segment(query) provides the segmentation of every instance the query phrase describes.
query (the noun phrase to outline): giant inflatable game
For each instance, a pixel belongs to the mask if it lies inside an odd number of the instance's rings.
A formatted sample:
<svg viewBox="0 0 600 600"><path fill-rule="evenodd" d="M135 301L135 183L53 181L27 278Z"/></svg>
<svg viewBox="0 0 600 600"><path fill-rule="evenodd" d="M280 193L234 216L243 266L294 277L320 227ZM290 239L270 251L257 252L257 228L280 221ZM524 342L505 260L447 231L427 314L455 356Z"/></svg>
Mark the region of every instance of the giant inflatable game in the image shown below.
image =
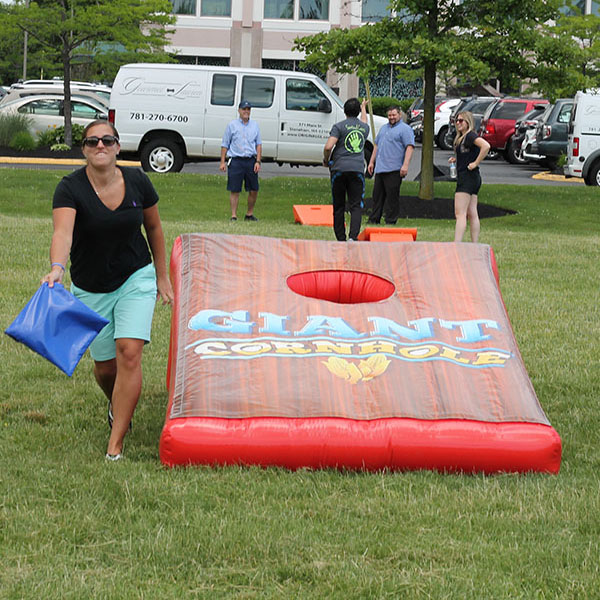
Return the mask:
<svg viewBox="0 0 600 600"><path fill-rule="evenodd" d="M519 353L500 292L494 255L489 245L421 242L366 242L346 243L217 234L186 234L175 240L170 267L176 298L172 320L167 382L169 398L160 444L160 460L168 466L197 464L214 465L237 464L275 465L293 469L304 467L379 470L432 469L447 472L559 472L562 442L542 410Z"/></svg>

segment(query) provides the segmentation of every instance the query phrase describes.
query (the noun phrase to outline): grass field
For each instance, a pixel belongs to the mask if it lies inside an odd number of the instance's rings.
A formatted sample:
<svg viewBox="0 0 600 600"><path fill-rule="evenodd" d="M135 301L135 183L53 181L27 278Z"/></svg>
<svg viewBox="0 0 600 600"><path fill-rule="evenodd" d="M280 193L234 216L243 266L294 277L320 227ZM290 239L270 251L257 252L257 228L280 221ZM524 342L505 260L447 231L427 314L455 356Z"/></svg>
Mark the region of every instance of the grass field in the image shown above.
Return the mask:
<svg viewBox="0 0 600 600"><path fill-rule="evenodd" d="M152 340L144 355L144 388L131 433L126 440L126 461L107 465L103 458L107 435L104 399L93 380L90 357L84 357L72 379L6 336L0 336L0 598L438 598L600 598L600 286L600 196L596 188L485 186L482 190L481 201L518 211L514 215L482 221L481 242L493 246L499 265L501 289L526 367L544 410L563 440L563 461L560 475L445 475L431 472L375 473L243 468L197 468L166 470L158 460L158 443L166 405L165 375L169 330L169 308L157 307ZM333 240L331 229L294 226L291 204L328 202L328 180L282 178L263 181L256 212L260 222L230 224L224 181L219 177L178 174L154 177L169 248L178 233L203 231ZM47 267L51 232L50 203L53 191L63 172L0 169L0 324L4 330L36 288ZM410 220L423 241L451 241L453 221ZM436 184L436 196L452 196L452 184ZM404 183L402 193L417 193L415 183Z"/></svg>

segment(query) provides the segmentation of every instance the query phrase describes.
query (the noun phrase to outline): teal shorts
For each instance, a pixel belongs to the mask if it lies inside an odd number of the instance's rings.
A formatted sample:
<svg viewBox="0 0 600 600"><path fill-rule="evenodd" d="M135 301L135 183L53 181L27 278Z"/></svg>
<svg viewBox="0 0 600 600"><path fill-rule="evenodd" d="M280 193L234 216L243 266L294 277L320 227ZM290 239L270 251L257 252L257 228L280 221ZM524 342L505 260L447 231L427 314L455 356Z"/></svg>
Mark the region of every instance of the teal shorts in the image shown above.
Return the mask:
<svg viewBox="0 0 600 600"><path fill-rule="evenodd" d="M116 347L115 340L120 338L139 339L149 342L153 315L157 294L156 276L153 264L149 264L133 273L121 286L112 292L104 293L92 293L78 288L75 284L71 284L71 292L90 308L110 321L90 345L90 354L95 361L103 361L110 360L116 357Z"/></svg>

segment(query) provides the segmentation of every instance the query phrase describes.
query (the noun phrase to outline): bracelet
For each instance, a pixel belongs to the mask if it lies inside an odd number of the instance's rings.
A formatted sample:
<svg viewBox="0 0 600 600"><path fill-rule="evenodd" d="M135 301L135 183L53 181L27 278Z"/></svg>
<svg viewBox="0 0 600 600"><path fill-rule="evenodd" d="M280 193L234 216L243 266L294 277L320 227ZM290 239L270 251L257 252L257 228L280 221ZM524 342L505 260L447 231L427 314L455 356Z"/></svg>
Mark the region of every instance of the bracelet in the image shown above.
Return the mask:
<svg viewBox="0 0 600 600"><path fill-rule="evenodd" d="M65 266L58 262L55 262L51 263L51 268L55 267L53 266L59 266L62 270L64 272L66 271Z"/></svg>

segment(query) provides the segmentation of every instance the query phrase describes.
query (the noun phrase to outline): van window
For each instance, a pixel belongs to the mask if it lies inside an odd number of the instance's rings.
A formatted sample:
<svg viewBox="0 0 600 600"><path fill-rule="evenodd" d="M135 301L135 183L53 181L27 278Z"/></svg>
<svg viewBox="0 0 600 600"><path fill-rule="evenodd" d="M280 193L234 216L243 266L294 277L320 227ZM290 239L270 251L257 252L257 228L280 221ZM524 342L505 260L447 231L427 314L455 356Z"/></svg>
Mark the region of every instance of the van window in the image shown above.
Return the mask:
<svg viewBox="0 0 600 600"><path fill-rule="evenodd" d="M498 119L515 119L524 114L527 106L527 102L500 102L499 101L489 118Z"/></svg>
<svg viewBox="0 0 600 600"><path fill-rule="evenodd" d="M236 75L224 74L213 74L211 97L211 104L222 106L232 106L234 102L236 82L237 78Z"/></svg>
<svg viewBox="0 0 600 600"><path fill-rule="evenodd" d="M318 107L319 101L326 97L317 87L313 82L299 79L288 79L286 82L286 110L318 111Z"/></svg>
<svg viewBox="0 0 600 600"><path fill-rule="evenodd" d="M275 83L275 79L270 77L252 76L243 76L242 87L241 100L249 101L253 108L269 108L273 103Z"/></svg>

